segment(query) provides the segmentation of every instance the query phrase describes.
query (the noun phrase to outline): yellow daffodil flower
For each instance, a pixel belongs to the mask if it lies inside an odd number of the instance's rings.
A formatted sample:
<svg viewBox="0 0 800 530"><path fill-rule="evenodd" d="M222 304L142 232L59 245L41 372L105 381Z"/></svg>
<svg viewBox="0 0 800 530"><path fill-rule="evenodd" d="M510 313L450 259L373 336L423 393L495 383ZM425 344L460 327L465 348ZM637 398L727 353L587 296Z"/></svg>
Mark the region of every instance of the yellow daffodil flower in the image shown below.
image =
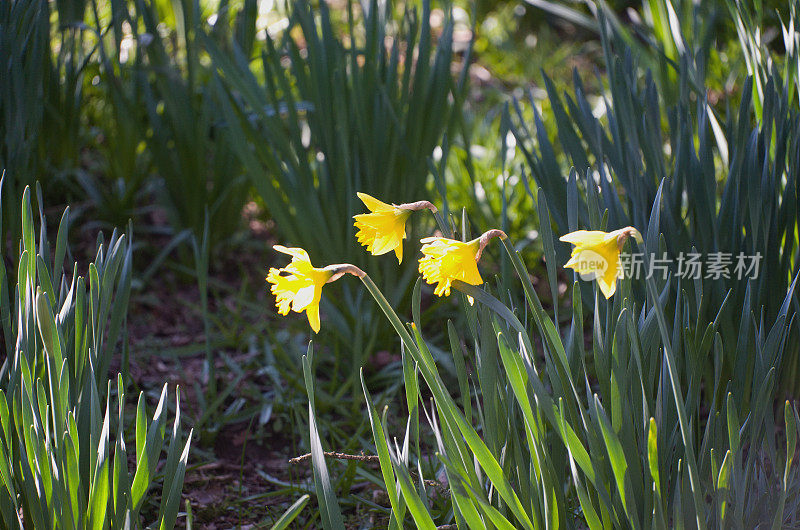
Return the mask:
<svg viewBox="0 0 800 530"><path fill-rule="evenodd" d="M481 285L483 281L477 267L477 261L481 249L480 238L465 243L460 241L441 237L429 237L421 240L423 257L419 261L419 270L425 280L431 284L438 283L434 290L435 294L439 296L449 296L452 280L459 280L472 285Z"/></svg>
<svg viewBox="0 0 800 530"><path fill-rule="evenodd" d="M611 232L579 230L562 236L560 240L575 245L572 251L571 258L563 267L571 268L580 275L596 279L602 293L608 299L616 292L616 280L620 272L620 252L626 240L632 235L641 244L642 238L638 231L632 227L627 227Z"/></svg>
<svg viewBox="0 0 800 530"><path fill-rule="evenodd" d="M417 210L426 209L436 212L436 208L429 201L421 201L396 205L385 203L365 193L357 193L358 197L370 211L370 213L355 215L355 226L358 230L356 235L359 242L366 247L370 253L377 256L385 254L393 250L397 256L398 262L402 263L403 251L403 241L406 237L405 224L412 212Z"/></svg>
<svg viewBox="0 0 800 530"><path fill-rule="evenodd" d="M276 296L276 306L280 315L287 315L290 309L298 313L306 311L308 321L315 333L319 331L320 327L319 307L323 285L329 281L333 275L333 271L325 269L313 267L306 251L300 248L287 248L276 244L273 248L277 251L292 256L291 263L282 269L271 268L266 279L271 284L271 292Z"/></svg>
<svg viewBox="0 0 800 530"><path fill-rule="evenodd" d="M377 256L394 250L399 263L402 263L403 251L402 241L406 238L405 227L406 221L411 214L411 210L403 210L392 205L387 204L364 193L357 193L358 196L372 213L355 215L355 226L358 230L357 237L359 243L365 246L370 253Z"/></svg>
<svg viewBox="0 0 800 530"><path fill-rule="evenodd" d="M340 264L330 265L323 268L315 268L311 263L307 252L300 248L288 248L280 245L272 246L277 251L292 256L292 260L285 268L271 268L266 279L271 284L271 292L276 296L276 306L280 315L287 315L290 309L298 313L305 311L310 325L315 333L319 332L320 326L319 307L323 285L333 282L345 274L350 274L363 279L366 275L362 270L351 264Z"/></svg>

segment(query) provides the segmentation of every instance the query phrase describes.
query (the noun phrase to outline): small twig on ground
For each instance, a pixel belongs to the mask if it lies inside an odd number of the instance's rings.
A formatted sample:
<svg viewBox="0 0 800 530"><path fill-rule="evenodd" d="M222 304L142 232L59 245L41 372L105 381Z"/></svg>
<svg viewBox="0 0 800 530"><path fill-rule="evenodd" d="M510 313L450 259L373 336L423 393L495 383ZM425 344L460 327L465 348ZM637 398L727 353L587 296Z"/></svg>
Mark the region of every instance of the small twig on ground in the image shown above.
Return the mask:
<svg viewBox="0 0 800 530"><path fill-rule="evenodd" d="M335 452L326 452L323 453L326 457L344 460L353 460L363 462L379 462L379 457L375 455L366 455L362 453L357 455ZM312 458L311 452L288 460L290 464L297 464Z"/></svg>
<svg viewBox="0 0 800 530"><path fill-rule="evenodd" d="M323 453L325 457L343 460L353 460L361 462L380 462L378 455L366 455L362 452L358 455L327 451ZM438 493L444 496L449 496L450 493L447 485L435 480L423 479L424 484L428 486L436 489ZM308 453L292 458L288 462L291 464L298 464L311 459L312 457L311 453ZM410 470L412 477L417 478L415 473ZM440 528L446 529L451 528L446 525ZM452 528L456 528L454 525Z"/></svg>

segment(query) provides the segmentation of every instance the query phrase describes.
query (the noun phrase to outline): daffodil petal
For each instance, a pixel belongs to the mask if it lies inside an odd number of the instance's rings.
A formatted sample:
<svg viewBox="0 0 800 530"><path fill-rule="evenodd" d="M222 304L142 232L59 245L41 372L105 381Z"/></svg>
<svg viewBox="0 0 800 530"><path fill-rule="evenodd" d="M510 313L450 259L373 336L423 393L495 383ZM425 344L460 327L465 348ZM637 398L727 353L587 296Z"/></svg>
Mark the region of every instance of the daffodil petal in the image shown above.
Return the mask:
<svg viewBox="0 0 800 530"><path fill-rule="evenodd" d="M608 285L615 284L617 279L619 266L619 260L615 260L614 262L610 263L603 275L603 279Z"/></svg>
<svg viewBox="0 0 800 530"><path fill-rule="evenodd" d="M314 301L315 287L312 283L311 285L305 286L296 291L293 297L292 309L296 312L301 312Z"/></svg>
<svg viewBox="0 0 800 530"><path fill-rule="evenodd" d="M569 268L576 269L580 262L580 253L573 252L572 256L571 257L568 262L564 265L564 268Z"/></svg>
<svg viewBox="0 0 800 530"><path fill-rule="evenodd" d="M307 308L306 312L307 316L310 326L315 333L319 333L320 327L319 304L312 304Z"/></svg>
<svg viewBox="0 0 800 530"><path fill-rule="evenodd" d="M384 234L376 237L373 246L372 253L375 255L381 255L389 252L395 249L400 242L393 234Z"/></svg>
<svg viewBox="0 0 800 530"><path fill-rule="evenodd" d="M577 273L584 276L593 275L604 272L608 266L608 260L602 255L593 249L587 248L585 249L581 247L580 251L574 252L573 256L565 266L572 269Z"/></svg>
<svg viewBox="0 0 800 530"><path fill-rule="evenodd" d="M391 205L383 202L365 193L359 192L357 194L358 198L362 201L369 210L373 212L388 210L392 210L395 208Z"/></svg>
<svg viewBox="0 0 800 530"><path fill-rule="evenodd" d="M310 262L310 259L307 253L304 249L294 247L288 248L281 245L274 245L273 249L277 251L291 256L300 260Z"/></svg>
<svg viewBox="0 0 800 530"><path fill-rule="evenodd" d="M460 279L464 282L473 285L481 285L483 281L476 264L473 266L467 266L464 270L462 274Z"/></svg>
<svg viewBox="0 0 800 530"><path fill-rule="evenodd" d="M597 277L597 283L606 299L609 299L615 293L616 289L616 281L611 282L607 282L604 277Z"/></svg>
<svg viewBox="0 0 800 530"><path fill-rule="evenodd" d="M598 231L592 231L581 230L572 232L560 237L559 240L565 242L573 244L581 247L598 245L603 243L606 239L608 235L606 232Z"/></svg>

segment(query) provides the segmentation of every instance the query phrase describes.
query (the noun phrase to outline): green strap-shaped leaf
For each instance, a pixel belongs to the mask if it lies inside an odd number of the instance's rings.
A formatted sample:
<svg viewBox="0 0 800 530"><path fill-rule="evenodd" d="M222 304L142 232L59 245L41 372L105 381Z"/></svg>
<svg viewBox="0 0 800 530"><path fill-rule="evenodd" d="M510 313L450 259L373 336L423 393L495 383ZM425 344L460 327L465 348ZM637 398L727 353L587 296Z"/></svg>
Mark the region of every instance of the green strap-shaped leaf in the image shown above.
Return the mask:
<svg viewBox="0 0 800 530"><path fill-rule="evenodd" d="M370 395L363 377L363 368L360 372L362 388L364 393L367 406L368 414L379 459L381 471L391 506L395 524L399 524L401 528L405 515L405 507L399 501L398 493L387 441L384 429L375 409Z"/></svg>
<svg viewBox="0 0 800 530"><path fill-rule="evenodd" d="M313 474L323 525L326 530L337 530L344 527L342 516L338 501L332 487L317 426L315 414L313 384L313 374L309 357L313 355L313 344L309 342L308 354L303 357L303 366L309 401L309 424Z"/></svg>
<svg viewBox="0 0 800 530"><path fill-rule="evenodd" d="M271 528L271 530L282 530L286 529L306 506L310 498L309 494L304 494L287 509Z"/></svg>

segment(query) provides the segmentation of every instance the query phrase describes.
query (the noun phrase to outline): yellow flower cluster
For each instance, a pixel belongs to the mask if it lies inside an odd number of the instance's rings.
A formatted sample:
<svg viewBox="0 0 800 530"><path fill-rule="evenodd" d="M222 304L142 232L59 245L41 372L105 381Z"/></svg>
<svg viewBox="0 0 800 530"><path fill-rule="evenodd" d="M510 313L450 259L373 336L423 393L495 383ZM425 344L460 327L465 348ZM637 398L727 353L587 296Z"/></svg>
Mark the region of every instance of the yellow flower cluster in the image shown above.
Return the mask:
<svg viewBox="0 0 800 530"><path fill-rule="evenodd" d="M337 279L346 272L363 278L364 272L349 264L332 265L322 268L314 268L306 251L300 248L291 248L275 245L274 250L292 256L291 262L283 268L270 268L266 279L271 285L271 292L275 295L278 312L284 316L291 310L299 313L305 311L311 328L317 333L320 328L319 307L323 286ZM434 295L449 296L452 282L456 280L473 285L481 285L483 281L477 266L484 248L491 237L507 237L500 230L491 230L480 237L468 242L440 237L428 237L421 240L422 256L419 260L419 271L425 281L435 286ZM614 294L619 267L619 254L626 240L631 236L641 243L641 236L635 228L628 227L611 232L581 230L564 235L561 240L574 245L571 258L564 266L583 276L591 275L595 278L602 293L608 299ZM364 193L357 194L370 213L355 215L356 239L373 255L382 255L394 251L400 264L403 257L403 241L406 237L405 224L414 211L428 209L435 213L436 209L429 201L401 204L387 204Z"/></svg>

